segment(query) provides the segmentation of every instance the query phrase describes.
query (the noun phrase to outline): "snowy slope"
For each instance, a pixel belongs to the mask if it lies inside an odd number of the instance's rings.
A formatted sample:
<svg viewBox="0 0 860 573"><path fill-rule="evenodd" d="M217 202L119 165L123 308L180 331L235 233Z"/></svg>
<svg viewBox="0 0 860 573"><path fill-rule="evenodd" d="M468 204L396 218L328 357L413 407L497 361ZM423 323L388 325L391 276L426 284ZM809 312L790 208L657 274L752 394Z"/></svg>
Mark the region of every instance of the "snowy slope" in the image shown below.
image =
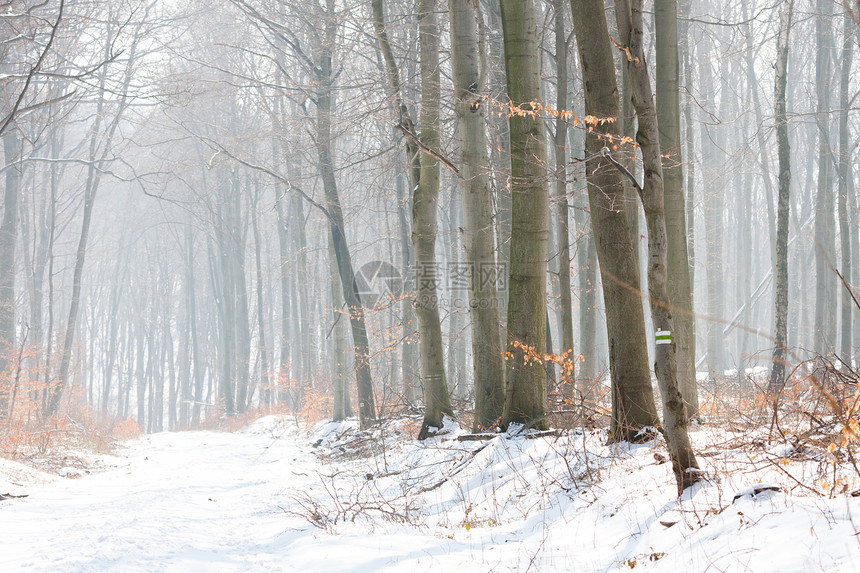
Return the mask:
<svg viewBox="0 0 860 573"><path fill-rule="evenodd" d="M131 444L111 469L74 479L47 476L8 461L0 462L0 493L29 494L27 498L0 500L0 571L467 571L678 571L841 571L860 571L860 540L852 520L860 526L860 499L841 495L831 499L805 494L777 475L750 471L719 456L707 457L711 480L676 502L669 464L655 459L660 444L605 447L601 433L537 437L498 437L484 441L456 441L462 433L455 428L425 444L406 439L394 424L374 436L359 434L353 424L320 426L311 438L297 431L294 422L269 416L238 433L185 432L152 435ZM744 492L767 477L780 491Z"/></svg>

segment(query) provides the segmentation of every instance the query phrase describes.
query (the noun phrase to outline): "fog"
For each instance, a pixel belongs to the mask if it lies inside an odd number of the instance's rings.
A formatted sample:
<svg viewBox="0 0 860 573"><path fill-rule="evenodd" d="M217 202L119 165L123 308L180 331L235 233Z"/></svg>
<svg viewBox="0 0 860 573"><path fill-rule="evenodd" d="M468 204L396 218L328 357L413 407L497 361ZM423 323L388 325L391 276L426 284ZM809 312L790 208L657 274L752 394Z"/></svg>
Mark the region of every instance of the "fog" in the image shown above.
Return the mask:
<svg viewBox="0 0 860 573"><path fill-rule="evenodd" d="M437 2L440 87L439 146L424 144L418 19L414 2L384 2L387 35L401 88L395 94L370 3L337 1L47 2L25 0L2 8L3 217L0 232L0 336L4 349L0 419L45 419L59 411L88 411L107 420L133 418L146 433L214 425L225 417L266 409L319 410L345 417L372 406L379 417L423 407L427 376L420 355L418 282L435 282L444 377L454 410L468 417L475 399L469 280L494 285L503 337L517 284L509 280L512 199L511 148L499 2L480 0L477 32L483 76L473 95L485 118L484 165L491 207L489 235L495 261L478 265L464 250L471 220L464 218L461 155L447 6ZM700 401L710 393L759 384L748 369L770 370L774 348L774 276L777 236L778 161L775 113L775 65L782 4L754 0L682 2L679 7L680 150ZM786 97L791 172L788 265L787 369L817 355L850 365L860 340L851 288L860 282L855 176L858 86L852 54L859 37L853 15L839 1L796 0L791 25ZM568 3L536 1L542 107L535 114L549 149L541 178L550 187L546 289L548 355L547 410L566 413L593 400L595 420L609 413L610 355L603 287L599 277L585 173L586 114L581 66ZM406 155L411 134L421 136L422 154L441 159L434 263L415 265L412 191L414 176ZM647 223L634 193L627 207L638 244L641 284L627 286L647 294ZM567 113L559 123L556 9L563 6ZM644 4L644 50L654 82L655 29L652 3ZM345 255L349 256L361 309L344 298ZM642 163L632 143L620 143L629 170L640 179ZM622 104L621 133L634 135L635 110ZM559 158L553 147L558 126L567 131L566 154ZM582 380L598 382L598 397L576 396ZM613 47L621 93L628 93L621 68L625 53ZM569 272L570 316L561 302L562 274ZM356 337L359 313L366 323L367 349ZM563 321L572 323L573 348L564 347ZM610 36L619 38L611 4L606 2ZM654 329L648 324L649 365L655 361ZM664 153L664 165L679 162L678 154ZM642 295L646 321L650 321L649 297Z"/></svg>

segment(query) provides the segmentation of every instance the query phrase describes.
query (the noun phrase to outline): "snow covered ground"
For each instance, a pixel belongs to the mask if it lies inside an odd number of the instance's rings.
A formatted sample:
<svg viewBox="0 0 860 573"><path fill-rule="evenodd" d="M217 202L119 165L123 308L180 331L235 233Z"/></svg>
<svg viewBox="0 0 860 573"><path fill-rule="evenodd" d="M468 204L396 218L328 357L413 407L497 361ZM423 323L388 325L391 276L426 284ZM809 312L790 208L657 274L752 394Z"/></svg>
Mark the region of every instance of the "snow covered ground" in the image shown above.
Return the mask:
<svg viewBox="0 0 860 573"><path fill-rule="evenodd" d="M230 571L365 572L388 571L576 571L738 571L767 572L860 571L860 499L840 494L831 499L811 494L786 473L788 469L803 480L803 468L785 458L791 448L776 447L742 455L711 447L701 459L710 479L677 502L669 464L659 462L666 449L656 442L637 446L605 446L600 432L526 437L497 437L481 441L457 441L464 433L456 428L424 444L405 438L414 428L407 419L372 435L357 433L353 423L320 425L310 437L298 431L292 418L266 417L237 433L189 432L155 434L129 444L119 456L104 458L105 470L75 477L52 476L0 459L0 493L29 495L0 501L0 571ZM700 429L693 438L712 444L715 437ZM755 494L757 484L778 486Z"/></svg>

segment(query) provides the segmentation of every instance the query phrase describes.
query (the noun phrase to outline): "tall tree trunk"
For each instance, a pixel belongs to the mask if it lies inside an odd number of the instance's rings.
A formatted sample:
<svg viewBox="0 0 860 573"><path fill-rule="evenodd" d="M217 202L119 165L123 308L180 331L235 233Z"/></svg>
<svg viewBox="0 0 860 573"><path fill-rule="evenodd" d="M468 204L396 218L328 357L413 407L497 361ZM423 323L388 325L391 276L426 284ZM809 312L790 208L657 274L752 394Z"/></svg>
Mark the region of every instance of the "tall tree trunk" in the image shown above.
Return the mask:
<svg viewBox="0 0 860 573"><path fill-rule="evenodd" d="M332 145L331 124L334 76L332 66L332 52L337 34L337 21L334 14L334 0L326 0L325 35L316 69L317 91L317 146L320 174L322 179L326 202L326 208L342 287L347 306L355 349L354 357L358 391L360 428L367 428L376 420L376 413L371 374L369 344L363 306L355 279L354 269L345 234L344 220L336 183Z"/></svg>
<svg viewBox="0 0 860 573"><path fill-rule="evenodd" d="M289 258L289 245L287 223L287 217L284 206L286 194L283 190L278 189L279 194L275 201L278 231L280 279L281 310L280 317L280 359L275 390L277 401L284 402L287 398L284 388L290 378L290 340L290 311L291 307L290 292L290 279L293 275Z"/></svg>
<svg viewBox="0 0 860 573"><path fill-rule="evenodd" d="M255 268L258 329L258 351L260 359L260 404L264 406L271 405L272 372L270 370L268 350L265 331L266 323L266 316L263 293L262 250L262 242L259 227L257 209L261 190L257 189L255 203L252 207L252 224L254 239Z"/></svg>
<svg viewBox="0 0 860 573"><path fill-rule="evenodd" d="M618 133L613 121L590 126L586 138L586 173L592 222L603 285L609 343L610 374L612 381L612 411L611 438L616 441L632 440L642 428L659 426L649 371L643 308L639 290L640 278L633 241L630 235L621 175L601 151L606 144L605 139L609 134L617 141ZM596 118L617 118L619 114L619 101L610 41L603 6L586 0L570 0L585 89L586 114Z"/></svg>
<svg viewBox="0 0 860 573"><path fill-rule="evenodd" d="M511 148L511 232L507 334L507 363L505 398L502 422L504 428L513 422L546 429L546 371L542 363L546 348L546 286L549 201L546 166L546 147L542 122L539 117L531 115L531 102L541 101L540 70L535 8L533 0L501 0L501 10L508 95L512 108L509 120Z"/></svg>
<svg viewBox="0 0 860 573"><path fill-rule="evenodd" d="M786 94L789 48L789 40L794 0L790 0L780 15L780 31L777 43L777 55L775 75L775 119L777 134L778 172L778 190L776 248L774 292L775 307L774 314L774 334L775 342L771 375L768 390L773 394L783 387L785 380L787 349L788 287L788 240L790 209L790 146L786 106Z"/></svg>
<svg viewBox="0 0 860 573"><path fill-rule="evenodd" d="M680 23L680 40L683 59L685 90L686 96L684 101L685 137L687 162L686 185L686 212L687 234L688 270L690 278L691 292L695 287L695 165L695 144L693 114L693 109L696 104L691 93L693 83L693 47L690 42L689 21L692 0L681 0L679 10L683 18ZM696 331L695 318L692 322L691 343L695 350Z"/></svg>
<svg viewBox="0 0 860 573"><path fill-rule="evenodd" d="M723 310L723 235L725 231L723 194L725 163L726 157L721 144L725 139L722 132L726 127L719 125L709 125L709 116L702 110L703 120L700 127L700 135L702 154L702 178L709 183L703 187L702 203L704 212L707 313L710 317L722 318ZM708 372L713 377L722 375L724 370L723 351L722 323L710 320L705 323ZM704 102L715 102L717 93L714 83L713 65L709 59L716 46L707 36L700 43L703 55L699 60L703 97ZM725 102L727 98L723 97L721 101Z"/></svg>
<svg viewBox="0 0 860 573"><path fill-rule="evenodd" d="M411 201L403 189L404 185L403 176L398 174L396 182L398 226L400 245L400 255L403 280L403 294L401 302L401 371L403 395L407 404L413 404L416 399L416 394L419 389L418 372L415 364L416 336L416 326L417 320L413 303L414 298L413 293L413 251L410 238L411 232L407 214L410 210Z"/></svg>
<svg viewBox="0 0 860 573"><path fill-rule="evenodd" d="M815 353L824 355L834 351L836 346L835 334L836 278L829 266L835 261L834 238L833 177L831 164L830 123L831 66L833 46L831 26L832 4L831 0L817 0L815 77L817 104L816 120L818 131L818 172L814 230L815 238L815 264L816 268L814 346Z"/></svg>
<svg viewBox="0 0 860 573"><path fill-rule="evenodd" d="M410 202L403 191L402 176L397 176L396 187L398 206L398 218L401 242L401 256L404 275L404 296L402 302L402 370L404 397L408 405L415 401L418 382L414 365L414 357L417 319L413 305L413 288L412 275L414 271L412 267L413 257L407 213ZM389 39L385 22L383 0L372 0L371 4L374 22L374 29L379 44L386 70L388 88L394 99L394 113L397 123L411 133L415 133L415 125L409 110L403 101L400 75ZM418 144L409 137L403 137L411 189L415 189L420 181L421 170Z"/></svg>
<svg viewBox="0 0 860 573"><path fill-rule="evenodd" d="M437 207L439 191L439 162L427 153L421 155L421 175L413 196L412 238L415 250L417 294L416 312L420 339L420 359L424 396L425 413L418 439L423 439L431 435L431 428L441 428L444 414L453 417L446 381L437 289L438 280L435 250L437 230ZM418 9L421 79L421 139L423 144L431 149L440 149L439 122L440 90L439 45L435 0L418 0Z"/></svg>
<svg viewBox="0 0 860 573"><path fill-rule="evenodd" d="M677 366L678 380L688 416L695 416L698 411L698 395L696 385L695 356L695 341L693 327L692 290L687 243L687 231L684 186L683 160L681 150L677 0L655 0L656 67L656 101L660 138L659 144L663 154L663 175L665 220L668 243L668 279L669 301L676 310L673 314L675 332L673 339L677 348Z"/></svg>
<svg viewBox="0 0 860 573"><path fill-rule="evenodd" d="M492 221L492 202L486 168L488 161L484 112L488 104L481 99L483 74L480 65L476 17L480 18L474 3L469 0L449 0L452 64L461 155L460 180L463 215L463 241L467 264L470 268L469 295L475 404L473 431L492 428L502 414L504 402L504 381L505 367L500 348L501 334L500 328L499 299L496 286L496 270Z"/></svg>
<svg viewBox="0 0 860 573"><path fill-rule="evenodd" d="M556 183L554 200L556 204L559 270L560 310L560 327L561 337L559 354L563 356L562 377L562 390L564 398L568 400L572 398L574 393L574 347L570 266L571 268L569 214L569 205L567 195L567 137L568 121L560 112L555 123L555 153ZM559 112L566 111L568 107L568 48L567 33L565 29L565 0L553 0L554 18L555 54L557 74L557 87L556 108Z"/></svg>
<svg viewBox="0 0 860 573"><path fill-rule="evenodd" d="M698 466L688 434L687 414L677 375L677 346L673 339L675 335L674 317L669 296L668 259L669 243L665 221L662 159L657 112L647 69L643 44L642 0L615 0L616 16L621 41L626 42L629 55L625 62L631 81L632 100L638 116L638 127L636 138L642 152L645 181L639 193L645 211L648 233L648 283L653 321L656 334L655 363L654 368L663 401L664 430L679 493L699 480Z"/></svg>
<svg viewBox="0 0 860 573"><path fill-rule="evenodd" d="M6 171L2 222L0 222L0 377L7 368L8 358L12 356L15 346L15 269L21 171L20 164L15 164L20 161L21 147L17 132L9 131L3 136L3 142Z"/></svg>
<svg viewBox="0 0 860 573"><path fill-rule="evenodd" d="M848 198L848 188L853 176L853 170L851 160L852 151L849 139L848 111L851 104L849 88L853 55L853 45L856 26L847 10L843 17L843 40L841 56L840 104L839 120L838 203L841 252L841 274L848 281L852 281L852 264L851 217ZM839 297L841 301L840 358L848 365L852 365L852 320L853 306L851 298L846 292Z"/></svg>
<svg viewBox="0 0 860 573"><path fill-rule="evenodd" d="M337 261L332 241L329 237L328 244L328 251L332 304L332 323L331 332L334 337L333 350L333 369L332 374L334 395L332 421L341 421L352 415L349 399L348 376L345 363L347 352L347 334L345 326L348 319L344 316L342 288L339 279Z"/></svg>

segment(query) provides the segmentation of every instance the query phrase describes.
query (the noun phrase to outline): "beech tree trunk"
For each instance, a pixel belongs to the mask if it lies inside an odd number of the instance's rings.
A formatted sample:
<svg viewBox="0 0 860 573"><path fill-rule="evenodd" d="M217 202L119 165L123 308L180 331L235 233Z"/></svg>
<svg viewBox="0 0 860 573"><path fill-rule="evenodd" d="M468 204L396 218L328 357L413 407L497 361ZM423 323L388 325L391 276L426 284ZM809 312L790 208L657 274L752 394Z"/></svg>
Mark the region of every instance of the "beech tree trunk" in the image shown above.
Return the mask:
<svg viewBox="0 0 860 573"><path fill-rule="evenodd" d="M455 94L455 112L457 116L461 158L460 167L460 180L463 215L463 241L469 276L469 311L471 322L475 407L473 430L492 429L502 415L504 400L504 382L505 366L501 351L499 300L496 285L496 270L492 221L492 198L489 190L487 168L488 160L484 112L488 104L481 99L483 90L476 18L480 17L472 0L449 0L452 64Z"/></svg>
<svg viewBox="0 0 860 573"><path fill-rule="evenodd" d="M843 40L841 54L841 63L839 127L839 148L838 169L839 173L838 190L838 208L841 254L841 274L847 281L851 281L852 269L851 213L849 212L848 189L853 177L853 170L851 160L852 150L850 146L848 116L850 105L850 83L855 25L847 10L843 16ZM840 357L847 365L852 365L852 328L853 302L847 292L838 297L841 303L840 338ZM844 287L839 285L840 290Z"/></svg>
<svg viewBox="0 0 860 573"><path fill-rule="evenodd" d="M419 439L424 439L432 434L431 428L441 428L444 415L454 418L447 386L438 302L438 272L435 254L440 171L438 159L423 152L420 158L421 171L420 179L414 191L412 235L415 251L417 296L416 309L420 342L419 348L425 412ZM439 41L435 0L419 0L418 6L421 82L421 142L430 149L438 150L440 146L439 122L440 96Z"/></svg>
<svg viewBox="0 0 860 573"><path fill-rule="evenodd" d="M687 229L680 124L678 29L677 14L677 0L655 0L656 72L656 101L660 140L660 147L664 156L663 163L664 211L668 245L668 282L669 300L675 310L673 314L675 332L673 339L677 348L677 364L678 380L688 416L695 416L698 411L698 396L696 384L695 357L695 342L693 326L692 291L687 243Z"/></svg>
<svg viewBox="0 0 860 573"><path fill-rule="evenodd" d="M332 51L337 35L337 21L334 15L334 0L327 0L325 18L325 37L315 69L317 84L317 148L320 173L323 183L327 214L338 267L338 271L348 311L355 350L354 359L358 393L359 421L361 429L367 428L376 420L376 413L370 365L369 342L364 314L364 308L357 287L351 256L345 234L344 220L336 183L332 153L331 121L334 77L332 67Z"/></svg>
<svg viewBox="0 0 860 573"><path fill-rule="evenodd" d="M778 193L776 247L774 294L775 305L774 316L774 334L775 342L771 375L769 385L769 392L776 393L783 387L785 380L787 348L788 290L788 240L790 216L790 182L791 178L790 157L790 146L786 106L786 91L788 70L789 40L794 0L790 0L780 15L780 30L777 42L777 55L775 75L775 117L777 140L778 166Z"/></svg>
<svg viewBox="0 0 860 573"><path fill-rule="evenodd" d="M835 261L835 247L833 180L830 143L830 123L831 67L833 44L831 27L832 3L828 0L818 0L816 11L816 45L815 78L817 103L816 120L818 131L818 171L814 231L815 239L815 264L816 274L815 293L814 351L824 356L835 350L836 306L836 277L830 267L831 261Z"/></svg>
<svg viewBox="0 0 860 573"><path fill-rule="evenodd" d="M565 357L562 369L562 392L566 400L572 399L574 394L574 349L570 263L571 263L569 230L569 204L567 196L567 137L568 121L560 113L555 122L555 159L556 175L555 202L557 217L560 305L560 325L561 339L558 353ZM555 53L557 76L557 87L556 110L561 111L568 109L568 48L567 33L565 29L565 0L554 0L553 5L554 15Z"/></svg>
<svg viewBox="0 0 860 573"><path fill-rule="evenodd" d="M512 206L507 334L507 366L505 401L501 426L506 429L510 423L519 423L542 429L546 429L546 371L542 363L546 348L546 284L549 201L546 166L546 148L542 120L532 114L531 102L541 101L540 74L535 8L533 0L501 0L501 7L508 96L511 102L512 112L509 119L511 150L511 182Z"/></svg>
<svg viewBox="0 0 860 573"><path fill-rule="evenodd" d="M674 315L669 296L668 260L669 244L665 221L663 175L658 119L643 47L642 0L615 0L616 16L621 41L626 44L630 55L625 60L631 82L632 101L639 117L636 138L642 153L644 172L644 183L639 193L645 213L648 233L648 283L651 310L656 336L654 368L663 401L664 430L679 494L701 478L688 433L688 418L677 375L677 346L674 340L675 334Z"/></svg>
<svg viewBox="0 0 860 573"><path fill-rule="evenodd" d="M649 372L643 307L639 288L640 278L635 248L629 229L623 185L620 173L601 151L610 135L618 141L618 131L614 121L591 125L586 137L586 174L592 223L603 286L609 343L610 372L612 383L612 418L610 434L613 441L634 440L643 427L657 427L659 423ZM586 114L598 118L617 118L619 114L619 98L609 35L603 5L586 0L570 0L585 89Z"/></svg>

